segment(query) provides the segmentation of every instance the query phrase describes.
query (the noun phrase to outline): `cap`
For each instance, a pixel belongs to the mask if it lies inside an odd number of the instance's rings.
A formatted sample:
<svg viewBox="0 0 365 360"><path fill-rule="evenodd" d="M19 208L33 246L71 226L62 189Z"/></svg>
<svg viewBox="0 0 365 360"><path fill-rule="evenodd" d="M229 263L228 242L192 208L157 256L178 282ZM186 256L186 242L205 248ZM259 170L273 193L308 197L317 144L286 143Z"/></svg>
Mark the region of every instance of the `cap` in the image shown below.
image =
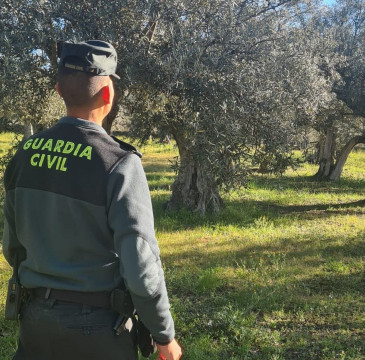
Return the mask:
<svg viewBox="0 0 365 360"><path fill-rule="evenodd" d="M112 76L120 80L120 76L116 75L117 61L117 54L115 48L110 44L106 42L98 40L92 40L84 42L77 43L63 42L60 57L59 67L84 72L98 76Z"/></svg>

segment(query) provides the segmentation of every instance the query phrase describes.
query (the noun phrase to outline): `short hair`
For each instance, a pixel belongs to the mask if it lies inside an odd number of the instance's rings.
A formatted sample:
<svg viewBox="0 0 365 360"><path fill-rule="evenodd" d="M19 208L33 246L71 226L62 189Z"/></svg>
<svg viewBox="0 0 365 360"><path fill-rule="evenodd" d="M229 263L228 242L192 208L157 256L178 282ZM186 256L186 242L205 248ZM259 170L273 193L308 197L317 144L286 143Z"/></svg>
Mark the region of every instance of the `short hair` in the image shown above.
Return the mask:
<svg viewBox="0 0 365 360"><path fill-rule="evenodd" d="M85 72L70 69L62 67L59 67L58 72L58 82L61 95L65 103L67 108L87 107L92 106L96 101L96 96L106 84L105 79L106 76L97 76L89 74Z"/></svg>

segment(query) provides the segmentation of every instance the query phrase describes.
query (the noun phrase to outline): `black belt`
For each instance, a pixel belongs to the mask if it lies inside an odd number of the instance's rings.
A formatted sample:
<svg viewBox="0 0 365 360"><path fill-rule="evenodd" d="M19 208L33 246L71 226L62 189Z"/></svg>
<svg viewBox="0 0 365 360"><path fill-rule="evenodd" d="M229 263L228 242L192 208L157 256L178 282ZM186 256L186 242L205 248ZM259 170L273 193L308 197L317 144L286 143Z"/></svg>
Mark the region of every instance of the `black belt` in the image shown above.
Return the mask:
<svg viewBox="0 0 365 360"><path fill-rule="evenodd" d="M82 304L91 306L95 307L110 308L111 304L110 305L111 297L111 292L80 292L76 291L64 290L45 288L34 288L28 290L32 296L39 297L46 299L52 299L62 301Z"/></svg>

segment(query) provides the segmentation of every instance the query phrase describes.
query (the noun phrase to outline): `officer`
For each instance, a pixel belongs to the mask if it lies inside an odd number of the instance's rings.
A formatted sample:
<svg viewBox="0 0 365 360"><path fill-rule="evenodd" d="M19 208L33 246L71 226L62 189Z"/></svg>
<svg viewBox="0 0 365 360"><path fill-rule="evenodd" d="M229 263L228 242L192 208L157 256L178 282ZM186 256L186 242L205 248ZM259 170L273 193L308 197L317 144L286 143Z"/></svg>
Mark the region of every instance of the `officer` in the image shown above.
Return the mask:
<svg viewBox="0 0 365 360"><path fill-rule="evenodd" d="M56 89L65 102L67 114L52 127L31 137L21 145L7 167L4 179L6 192L4 208L5 217L3 251L8 262L14 266L16 256L20 263L18 271L20 281L31 297L21 311L19 343L14 359L39 360L79 360L138 359L135 321L119 335L112 330L118 315L110 306L110 296L113 289L126 287L129 291L138 315L153 337L162 358L173 360L181 358L181 349L174 338L175 334L157 242L154 233L153 214L148 187L138 151L133 147L107 135L102 126L105 118L112 108L114 95L113 79L120 79L116 74L117 58L115 49L108 43L95 40L75 44L64 43L60 59Z"/></svg>

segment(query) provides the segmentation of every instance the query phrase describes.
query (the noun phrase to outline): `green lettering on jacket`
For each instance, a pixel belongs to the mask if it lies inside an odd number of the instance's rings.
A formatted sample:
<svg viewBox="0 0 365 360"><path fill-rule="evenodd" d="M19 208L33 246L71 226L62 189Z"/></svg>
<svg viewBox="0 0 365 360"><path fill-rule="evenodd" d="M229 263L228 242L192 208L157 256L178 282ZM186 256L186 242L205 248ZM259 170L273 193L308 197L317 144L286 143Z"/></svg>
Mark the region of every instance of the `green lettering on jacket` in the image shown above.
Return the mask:
<svg viewBox="0 0 365 360"><path fill-rule="evenodd" d="M92 146L79 143L75 143L71 141L66 142L61 139L57 139L31 138L24 143L23 150L35 150L42 151L33 154L30 158L30 165L34 167L41 167L61 171L67 171L67 167L66 165L68 157L66 156L59 156L63 154L75 157L80 159L85 157L88 161L92 159ZM51 153L57 153L58 155L54 155Z"/></svg>

